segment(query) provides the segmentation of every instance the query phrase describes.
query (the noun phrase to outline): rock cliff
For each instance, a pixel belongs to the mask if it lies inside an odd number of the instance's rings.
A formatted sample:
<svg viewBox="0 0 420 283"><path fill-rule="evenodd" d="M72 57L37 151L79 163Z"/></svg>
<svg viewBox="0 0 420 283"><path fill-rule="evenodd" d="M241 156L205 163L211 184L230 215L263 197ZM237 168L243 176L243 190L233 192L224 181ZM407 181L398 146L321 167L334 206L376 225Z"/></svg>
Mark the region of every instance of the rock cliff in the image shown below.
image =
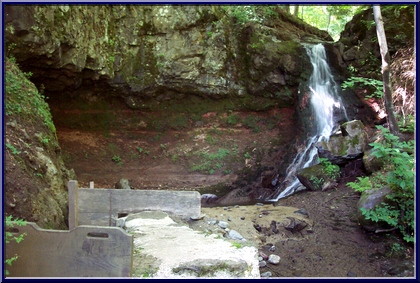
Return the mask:
<svg viewBox="0 0 420 283"><path fill-rule="evenodd" d="M331 40L328 34L311 27L274 6L260 7L253 16L260 19L239 23L237 14L246 12L235 11L228 6L208 5L51 5L6 5L5 10L6 39L10 54L14 55L24 70L34 73L33 80L38 87L42 85L52 98L72 95L83 90L86 96L118 96L123 98L128 106L134 108L143 108L157 101L185 98L192 94L211 98L244 97L248 95L274 100L287 105L294 105L299 82L307 78L310 68L300 42ZM271 19L263 16L268 12L272 12Z"/></svg>

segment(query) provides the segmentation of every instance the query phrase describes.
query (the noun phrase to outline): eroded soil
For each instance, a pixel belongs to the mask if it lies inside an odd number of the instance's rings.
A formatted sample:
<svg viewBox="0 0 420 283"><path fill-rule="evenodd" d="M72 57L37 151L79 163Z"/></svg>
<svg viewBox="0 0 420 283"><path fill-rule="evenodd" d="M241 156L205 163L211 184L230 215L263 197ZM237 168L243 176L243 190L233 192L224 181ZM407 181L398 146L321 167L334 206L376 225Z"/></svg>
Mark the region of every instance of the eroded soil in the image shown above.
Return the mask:
<svg viewBox="0 0 420 283"><path fill-rule="evenodd" d="M209 218L229 221L230 227L252 241L265 254L275 253L281 256L280 265L269 265L260 269L261 273L270 271L273 277L407 277L414 276L414 247L404 243L396 232L378 234L365 232L357 223L355 208L360 195L344 184L355 179L356 174L349 171L345 174L337 188L329 191L301 192L271 204L255 207L255 198L252 205L244 206L253 197L252 191L269 191L273 188L264 188L264 177L275 173L276 161L296 151L296 145L290 143L293 130L290 112L278 113L263 113L252 126L242 124L246 117L255 113L230 113L241 118L226 127L220 121L228 121L226 116L222 117L216 113L208 113L202 117L203 124L197 124L189 130L166 130L158 132L146 130L143 120L137 121L137 129L105 131L80 130L57 126L57 133L66 166L75 170L80 187L87 187L92 180L97 188L113 188L121 178L128 179L132 189L197 190L201 193L213 193L220 197L234 189L239 192L229 197L229 202L217 207L203 207L202 211L206 218L192 225L195 230L214 229L206 226ZM308 217L302 216L309 225L300 231L289 231L285 227L290 219L279 219L278 212L280 207L291 207L307 211ZM274 233L270 226L273 221L281 224L277 226L278 232ZM278 147L286 141L290 141L287 148ZM257 224L262 228L259 233L253 225ZM269 251L274 245L275 251ZM268 119L277 116L276 120Z"/></svg>

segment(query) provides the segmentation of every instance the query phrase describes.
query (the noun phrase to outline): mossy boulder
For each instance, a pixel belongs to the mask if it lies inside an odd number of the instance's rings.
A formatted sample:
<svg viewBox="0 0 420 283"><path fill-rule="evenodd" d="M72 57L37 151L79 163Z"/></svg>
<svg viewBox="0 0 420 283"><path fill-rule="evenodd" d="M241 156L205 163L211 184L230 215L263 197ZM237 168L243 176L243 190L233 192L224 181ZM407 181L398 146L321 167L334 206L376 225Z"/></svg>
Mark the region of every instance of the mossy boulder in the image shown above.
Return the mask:
<svg viewBox="0 0 420 283"><path fill-rule="evenodd" d="M362 122L358 120L354 120L342 124L341 129L331 136L328 141L322 141L316 144L318 150L319 156L329 159L332 163L339 164L345 164L347 161L358 158L362 156L365 150L369 148L368 144L369 142L367 133Z"/></svg>
<svg viewBox="0 0 420 283"><path fill-rule="evenodd" d="M372 232L379 228L384 226L387 223L381 222L375 222L371 220L367 220L360 210L363 208L369 210L373 209L377 206L382 204L383 202L387 202L386 196L392 192L388 186L385 186L378 189L373 189L364 191L361 196L357 204L357 218L360 225L366 230Z"/></svg>
<svg viewBox="0 0 420 283"><path fill-rule="evenodd" d="M320 190L324 191L333 188L337 185L337 180L339 176L338 174L333 176L325 172L325 168L323 164L318 164L313 166L301 169L298 172L297 177L302 184L308 189L313 191Z"/></svg>

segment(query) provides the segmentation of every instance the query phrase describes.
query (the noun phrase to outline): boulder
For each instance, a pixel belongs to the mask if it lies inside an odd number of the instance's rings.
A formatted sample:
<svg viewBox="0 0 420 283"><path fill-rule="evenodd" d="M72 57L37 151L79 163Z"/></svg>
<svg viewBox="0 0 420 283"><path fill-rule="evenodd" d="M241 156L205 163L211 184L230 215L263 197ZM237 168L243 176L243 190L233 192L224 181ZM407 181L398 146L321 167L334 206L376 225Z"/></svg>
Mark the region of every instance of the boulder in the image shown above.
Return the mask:
<svg viewBox="0 0 420 283"><path fill-rule="evenodd" d="M319 156L325 158L329 159L332 163L341 165L346 163L347 161L361 157L365 150L369 149L369 142L367 133L362 122L358 120L354 120L342 124L340 130L331 136L328 141L321 141L316 144Z"/></svg>
<svg viewBox="0 0 420 283"><path fill-rule="evenodd" d="M305 168L298 170L297 177L302 184L308 189L313 191L320 190L324 191L333 188L336 184L337 179L329 177L324 171L324 165L318 164L313 166Z"/></svg>
<svg viewBox="0 0 420 283"><path fill-rule="evenodd" d="M361 208L372 209L384 202L388 201L386 197L388 195L392 192L389 186L385 186L379 189L375 189L367 190L362 193L360 198L357 204L357 218L360 225L366 230L372 232L379 228L384 226L386 224L383 222L375 222L371 220L367 220L361 211Z"/></svg>
<svg viewBox="0 0 420 283"><path fill-rule="evenodd" d="M368 149L370 150L365 151L363 157L363 163L367 173L372 173L380 170L381 168L384 164L384 160L373 155L372 153L372 149Z"/></svg>
<svg viewBox="0 0 420 283"><path fill-rule="evenodd" d="M120 189L131 190L131 188L129 184L129 181L126 179L120 179L115 185L115 189Z"/></svg>

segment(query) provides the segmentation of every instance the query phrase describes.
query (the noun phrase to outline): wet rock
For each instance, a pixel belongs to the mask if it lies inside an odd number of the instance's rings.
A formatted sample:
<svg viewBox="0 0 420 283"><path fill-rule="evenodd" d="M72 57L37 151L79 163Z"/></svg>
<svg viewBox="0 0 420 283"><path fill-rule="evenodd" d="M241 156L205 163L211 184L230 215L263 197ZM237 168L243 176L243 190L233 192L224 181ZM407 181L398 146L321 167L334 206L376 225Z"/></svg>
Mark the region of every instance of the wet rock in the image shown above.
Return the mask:
<svg viewBox="0 0 420 283"><path fill-rule="evenodd" d="M268 263L274 264L275 265L279 264L281 258L280 257L280 256L273 254L271 254L268 259Z"/></svg>
<svg viewBox="0 0 420 283"><path fill-rule="evenodd" d="M367 133L362 122L358 120L354 120L341 124L341 135L332 135L328 141L322 141L316 144L318 150L319 156L325 158L329 159L332 163L337 164L345 164L349 160L355 159L361 157L365 151L369 148L368 144L369 142Z"/></svg>
<svg viewBox="0 0 420 283"><path fill-rule="evenodd" d="M259 260L259 265L260 269L261 267L265 267L267 265L266 261L262 260L260 262Z"/></svg>

